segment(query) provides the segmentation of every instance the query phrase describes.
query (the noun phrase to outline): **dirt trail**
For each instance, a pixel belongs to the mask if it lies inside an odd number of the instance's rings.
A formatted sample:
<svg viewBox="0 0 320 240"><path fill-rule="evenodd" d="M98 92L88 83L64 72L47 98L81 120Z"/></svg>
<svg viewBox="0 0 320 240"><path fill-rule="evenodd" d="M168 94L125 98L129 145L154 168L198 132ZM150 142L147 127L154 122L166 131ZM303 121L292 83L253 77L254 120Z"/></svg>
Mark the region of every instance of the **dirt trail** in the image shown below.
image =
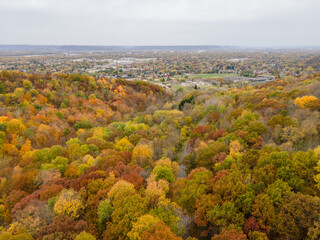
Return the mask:
<svg viewBox="0 0 320 240"><path fill-rule="evenodd" d="M190 153L188 148L188 144L186 143L183 150L182 154L179 160L179 168L180 166L179 170L178 175L177 177L179 178L183 178L187 177L186 170L185 170L186 168L182 163L183 158ZM206 115L197 125L196 127L202 125L206 122Z"/></svg>

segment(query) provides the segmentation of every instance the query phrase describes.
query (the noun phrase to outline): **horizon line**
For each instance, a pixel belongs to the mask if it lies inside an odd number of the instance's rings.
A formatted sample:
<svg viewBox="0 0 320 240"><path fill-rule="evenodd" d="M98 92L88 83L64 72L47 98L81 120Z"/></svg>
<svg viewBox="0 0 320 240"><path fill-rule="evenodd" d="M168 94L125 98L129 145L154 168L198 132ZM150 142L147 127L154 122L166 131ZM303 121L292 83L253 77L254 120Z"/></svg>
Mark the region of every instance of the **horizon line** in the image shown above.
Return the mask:
<svg viewBox="0 0 320 240"><path fill-rule="evenodd" d="M34 44L24 43L14 44L4 43L0 43L1 48L2 47L21 47L25 46L36 47L120 47L118 48L125 47L163 47L161 48L170 47L206 47L227 48L250 49L303 49L308 48L315 49L320 48L320 44L319 46L307 45L291 45L267 46L269 45L263 46L256 46L234 45L230 45L208 44L179 44L175 45L175 44L170 45L166 44L164 45L150 44L144 45L140 44L134 45L126 45L122 44L118 45L112 44L108 45L94 44Z"/></svg>

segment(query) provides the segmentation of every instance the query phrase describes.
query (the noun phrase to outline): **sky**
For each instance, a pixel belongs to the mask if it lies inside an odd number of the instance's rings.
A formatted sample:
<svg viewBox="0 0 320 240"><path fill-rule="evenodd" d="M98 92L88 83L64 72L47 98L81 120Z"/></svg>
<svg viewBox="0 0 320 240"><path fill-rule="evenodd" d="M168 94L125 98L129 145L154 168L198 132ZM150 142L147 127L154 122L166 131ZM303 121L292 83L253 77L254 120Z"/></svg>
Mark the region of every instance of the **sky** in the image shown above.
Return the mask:
<svg viewBox="0 0 320 240"><path fill-rule="evenodd" d="M253 47L273 47L320 46L320 16L320 0L0 0L0 44L71 45L114 45L118 46L155 45L215 45Z"/></svg>

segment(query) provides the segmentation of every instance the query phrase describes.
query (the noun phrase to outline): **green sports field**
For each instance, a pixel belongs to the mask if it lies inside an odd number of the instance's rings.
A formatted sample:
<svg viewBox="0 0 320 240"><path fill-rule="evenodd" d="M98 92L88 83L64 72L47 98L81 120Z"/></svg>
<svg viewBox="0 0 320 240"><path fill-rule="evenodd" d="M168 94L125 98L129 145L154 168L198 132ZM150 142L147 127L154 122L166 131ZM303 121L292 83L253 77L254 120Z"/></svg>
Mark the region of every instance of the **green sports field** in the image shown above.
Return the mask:
<svg viewBox="0 0 320 240"><path fill-rule="evenodd" d="M227 73L225 74L191 74L187 75L188 77L188 79L198 79L196 78L200 79L213 78L217 78L232 77L237 76L237 74ZM178 78L182 78L185 76L175 76Z"/></svg>

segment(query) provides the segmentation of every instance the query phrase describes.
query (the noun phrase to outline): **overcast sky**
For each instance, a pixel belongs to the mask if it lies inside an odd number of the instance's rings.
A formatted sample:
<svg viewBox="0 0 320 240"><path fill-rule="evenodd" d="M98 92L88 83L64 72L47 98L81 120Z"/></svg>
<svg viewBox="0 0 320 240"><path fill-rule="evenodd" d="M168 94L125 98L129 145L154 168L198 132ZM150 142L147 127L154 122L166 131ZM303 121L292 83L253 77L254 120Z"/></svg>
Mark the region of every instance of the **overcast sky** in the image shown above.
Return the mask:
<svg viewBox="0 0 320 240"><path fill-rule="evenodd" d="M45 44L100 45L227 45L263 47L292 46L320 46L320 0L0 0L0 44Z"/></svg>

